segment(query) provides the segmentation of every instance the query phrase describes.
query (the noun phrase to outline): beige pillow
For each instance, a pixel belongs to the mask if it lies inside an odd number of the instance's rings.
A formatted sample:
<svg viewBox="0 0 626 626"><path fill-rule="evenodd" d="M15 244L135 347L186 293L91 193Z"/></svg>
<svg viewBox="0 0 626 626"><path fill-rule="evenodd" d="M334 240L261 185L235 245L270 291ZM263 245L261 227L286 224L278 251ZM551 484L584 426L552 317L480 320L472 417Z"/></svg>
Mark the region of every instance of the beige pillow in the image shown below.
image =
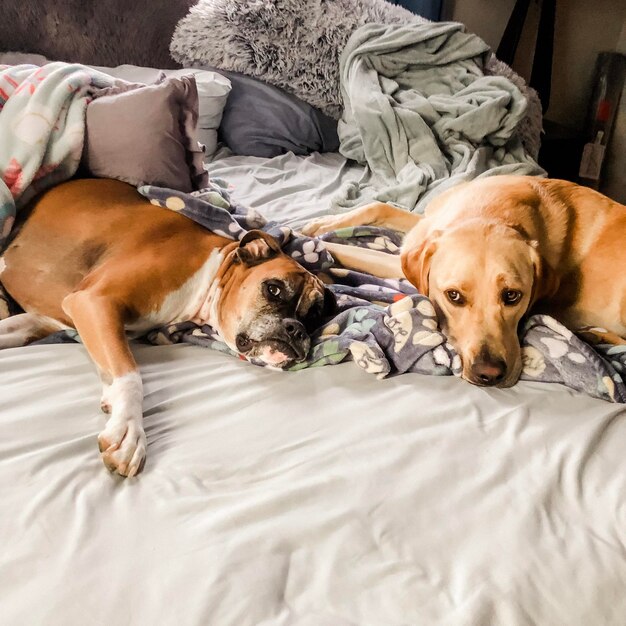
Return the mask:
<svg viewBox="0 0 626 626"><path fill-rule="evenodd" d="M87 107L85 140L81 170L93 176L119 179L137 186L147 184L188 192L205 187L208 182L208 176L203 164L204 152L197 139L198 105L198 93L194 77L166 78L162 76L159 83L151 85L120 83L114 87L101 90Z"/></svg>

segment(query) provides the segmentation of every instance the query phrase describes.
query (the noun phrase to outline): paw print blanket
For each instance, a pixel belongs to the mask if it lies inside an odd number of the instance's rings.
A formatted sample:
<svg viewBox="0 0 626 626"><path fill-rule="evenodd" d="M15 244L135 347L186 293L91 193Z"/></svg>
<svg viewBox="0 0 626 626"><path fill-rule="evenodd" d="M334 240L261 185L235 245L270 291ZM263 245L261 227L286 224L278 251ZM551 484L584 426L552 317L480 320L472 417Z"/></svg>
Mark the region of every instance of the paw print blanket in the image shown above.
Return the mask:
<svg viewBox="0 0 626 626"><path fill-rule="evenodd" d="M17 211L35 194L74 175L80 162L85 130L85 109L94 91L113 84L113 78L81 65L57 62L40 67L32 65L0 65L0 173L0 249L11 231Z"/></svg>
<svg viewBox="0 0 626 626"><path fill-rule="evenodd" d="M214 179L208 189L189 194L147 186L139 189L153 204L182 213L217 234L238 240L250 229L261 228L276 237L285 251L309 270L323 277L335 294L338 302L338 313L314 334L308 359L291 370L335 364L349 359L365 371L379 378L409 372L434 375L461 375L460 359L438 328L435 311L431 303L406 280L381 279L338 266L324 246L324 241L357 245L398 255L401 242L400 234L389 230L370 227L348 228L325 235L319 239L311 239L275 222L268 221L255 211L246 209L231 201L224 182ZM537 315L528 319L521 332L524 360L522 379L560 383L595 397L614 402L626 402L626 385L622 374L626 371L626 346L590 346L548 315ZM233 354L210 327L184 322L153 330L146 339L153 344L188 342Z"/></svg>

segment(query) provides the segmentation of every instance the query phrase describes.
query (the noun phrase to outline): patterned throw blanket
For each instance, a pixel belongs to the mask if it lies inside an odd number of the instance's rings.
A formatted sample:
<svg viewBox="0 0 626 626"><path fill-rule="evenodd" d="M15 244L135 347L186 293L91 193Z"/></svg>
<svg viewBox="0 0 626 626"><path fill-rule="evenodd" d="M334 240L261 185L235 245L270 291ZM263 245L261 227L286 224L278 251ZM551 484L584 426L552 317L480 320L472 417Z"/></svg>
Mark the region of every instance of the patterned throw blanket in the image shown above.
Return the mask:
<svg viewBox="0 0 626 626"><path fill-rule="evenodd" d="M323 244L323 240L355 245L397 254L401 243L400 235L389 230L370 227L345 228L317 239L305 237L278 223L267 221L258 213L232 203L222 181L214 179L208 189L190 194L148 186L138 190L155 205L180 212L217 234L237 241L250 229L260 228L275 236L285 251L308 269L327 278L338 300L338 314L315 333L307 361L293 366L292 370L334 364L351 359L361 368L379 378L407 372L436 375L461 375L460 359L439 329L432 303L405 280L381 279L337 266ZM626 346L590 346L548 315L536 315L529 318L521 330L524 368L521 380L557 382L597 398L626 404L626 385L622 376L626 369ZM153 344L191 343L233 354L211 327L182 322L157 329L147 335L146 340ZM43 341L71 341L79 339L75 332L59 334Z"/></svg>
<svg viewBox="0 0 626 626"><path fill-rule="evenodd" d="M95 90L113 85L114 78L80 65L57 62L40 67L32 65L0 65L0 177L0 251L11 230L17 211L34 195L73 176L79 166L84 140L86 107Z"/></svg>

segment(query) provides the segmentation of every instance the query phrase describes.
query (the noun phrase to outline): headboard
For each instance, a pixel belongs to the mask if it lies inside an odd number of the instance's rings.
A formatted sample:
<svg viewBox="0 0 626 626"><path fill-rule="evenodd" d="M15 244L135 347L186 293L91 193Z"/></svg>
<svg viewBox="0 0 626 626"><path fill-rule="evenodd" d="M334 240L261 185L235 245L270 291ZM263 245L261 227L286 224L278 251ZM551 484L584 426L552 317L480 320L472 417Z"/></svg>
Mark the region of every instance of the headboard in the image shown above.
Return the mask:
<svg viewBox="0 0 626 626"><path fill-rule="evenodd" d="M187 12L195 0L3 0L0 24L0 53L9 51L39 53L52 60L72 61L95 65L115 66L123 63L164 68L174 68L179 66L169 56L169 43L176 24Z"/></svg>

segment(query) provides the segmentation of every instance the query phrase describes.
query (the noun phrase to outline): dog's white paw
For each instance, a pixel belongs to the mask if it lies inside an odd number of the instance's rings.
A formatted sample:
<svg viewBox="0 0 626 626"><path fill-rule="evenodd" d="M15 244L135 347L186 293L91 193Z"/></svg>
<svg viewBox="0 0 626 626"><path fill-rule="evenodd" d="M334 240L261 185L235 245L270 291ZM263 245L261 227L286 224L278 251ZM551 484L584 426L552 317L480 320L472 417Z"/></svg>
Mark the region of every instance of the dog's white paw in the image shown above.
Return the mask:
<svg viewBox="0 0 626 626"><path fill-rule="evenodd" d="M308 223L301 229L303 235L311 237L316 237L326 233L334 231L341 227L341 222L338 216L324 216L326 217L319 218Z"/></svg>
<svg viewBox="0 0 626 626"><path fill-rule="evenodd" d="M110 418L107 423L105 429L98 435L98 443L104 465L111 471L127 477L131 477L137 474L142 468L145 460L147 444L146 436L140 419L118 419Z"/></svg>

